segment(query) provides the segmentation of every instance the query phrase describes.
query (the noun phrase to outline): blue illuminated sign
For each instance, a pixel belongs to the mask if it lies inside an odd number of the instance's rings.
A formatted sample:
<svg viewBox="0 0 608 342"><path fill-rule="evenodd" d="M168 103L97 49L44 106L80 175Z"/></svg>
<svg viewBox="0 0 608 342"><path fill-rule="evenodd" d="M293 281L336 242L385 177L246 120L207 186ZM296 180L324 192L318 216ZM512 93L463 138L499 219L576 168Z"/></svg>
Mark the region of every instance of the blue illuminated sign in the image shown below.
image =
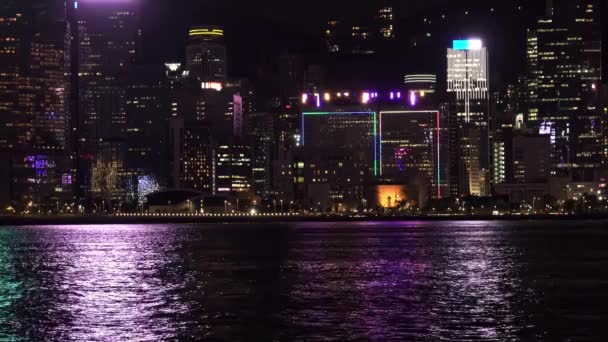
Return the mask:
<svg viewBox="0 0 608 342"><path fill-rule="evenodd" d="M454 40L453 43L453 49L456 50L478 50L482 48L482 44L481 40L477 39L471 39L467 40Z"/></svg>

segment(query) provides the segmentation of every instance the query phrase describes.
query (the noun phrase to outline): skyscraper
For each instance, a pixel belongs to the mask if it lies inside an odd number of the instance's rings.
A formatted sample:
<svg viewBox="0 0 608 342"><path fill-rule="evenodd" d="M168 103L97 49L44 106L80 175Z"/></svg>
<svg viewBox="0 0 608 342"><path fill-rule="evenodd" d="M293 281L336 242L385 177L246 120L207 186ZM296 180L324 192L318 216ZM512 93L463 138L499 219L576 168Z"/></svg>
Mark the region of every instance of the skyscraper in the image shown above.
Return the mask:
<svg viewBox="0 0 608 342"><path fill-rule="evenodd" d="M301 134L302 151L296 164L294 180L305 187L305 204L321 203L323 208L331 207L340 211L347 209L357 208L362 204L372 178L379 173L378 154L378 114L374 110L359 108L349 111L347 106L332 106L330 111L312 111L302 113Z"/></svg>
<svg viewBox="0 0 608 342"><path fill-rule="evenodd" d="M437 110L418 110L413 109L383 110L379 111L379 173L383 180L395 184L406 186L417 191L409 191L413 198L406 198L423 205L430 198L440 198L448 195L445 186L447 182L447 168L441 166L447 164L446 156L448 151L443 147L447 146L447 138L442 144L441 113ZM419 196L414 196L415 192Z"/></svg>
<svg viewBox="0 0 608 342"><path fill-rule="evenodd" d="M248 140L252 150L253 189L257 195L265 199L271 199L273 191L272 179L273 159L276 154L275 125L275 119L272 113L264 112L251 113L247 116L246 127L245 131L249 139Z"/></svg>
<svg viewBox="0 0 608 342"><path fill-rule="evenodd" d="M589 0L548 1L547 14L538 20L528 37L529 94L531 104L528 113L529 125L551 135L553 160L553 175L569 176L578 181L591 181L597 178L601 160L601 151L602 113L599 104L601 69L601 46L600 9L597 1Z"/></svg>
<svg viewBox="0 0 608 342"><path fill-rule="evenodd" d="M487 49L483 45L481 40L473 39L469 40L454 40L452 48L447 50L447 88L452 109L450 113L451 177L452 195L457 196L469 195L484 196L489 193L489 138L489 78Z"/></svg>
<svg viewBox="0 0 608 342"><path fill-rule="evenodd" d="M378 30L380 37L384 39L391 39L395 37L395 31L394 22L395 24L393 8L392 6L384 6L378 10L377 20Z"/></svg>
<svg viewBox="0 0 608 342"><path fill-rule="evenodd" d="M226 49L223 40L224 33L223 29L213 26L198 26L190 29L189 34L190 41L186 49L186 67L192 76L202 81L222 81L227 78L226 55Z"/></svg>
<svg viewBox="0 0 608 342"><path fill-rule="evenodd" d="M106 2L92 1L78 2L74 1L70 9L72 20L77 22L76 31L77 37L71 41L77 43L78 50L72 52L73 66L72 73L78 72L79 76L71 85L78 89L78 94L74 94L72 100L78 103L73 109L72 133L77 132L75 139L76 185L79 193L89 198L94 197L105 200L122 200L121 196L129 192L115 187L106 190L105 185L126 184L132 173L123 159L107 164L104 160L126 158L128 147L126 139L128 130L127 105L127 90L130 84L129 73L141 54L142 31L139 19L139 1L114 1ZM116 175L120 180L113 181L97 179L106 175ZM110 165L114 170L105 170Z"/></svg>
<svg viewBox="0 0 608 342"><path fill-rule="evenodd" d="M66 105L67 87L66 66L69 59L64 52L68 43L66 39L66 26L61 17L52 16L47 3L42 1L33 1L26 4L9 2L0 7L0 152L2 156L0 164L0 173L6 176L0 185L0 202L5 202L20 206L29 201L36 210L42 210L38 205L45 199L58 197L63 190L61 182L65 166L66 130L66 120L68 113Z"/></svg>

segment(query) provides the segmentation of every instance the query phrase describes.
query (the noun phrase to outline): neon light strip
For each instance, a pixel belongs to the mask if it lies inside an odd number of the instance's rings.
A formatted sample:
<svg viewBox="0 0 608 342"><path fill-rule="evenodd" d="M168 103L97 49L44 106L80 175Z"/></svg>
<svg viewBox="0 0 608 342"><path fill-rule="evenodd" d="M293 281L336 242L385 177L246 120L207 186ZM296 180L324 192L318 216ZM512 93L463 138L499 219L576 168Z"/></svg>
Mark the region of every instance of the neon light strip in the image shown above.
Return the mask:
<svg viewBox="0 0 608 342"><path fill-rule="evenodd" d="M437 134L436 132L437 138L437 199L441 199L441 145L440 136L441 132L440 121L440 113L438 110L436 114L437 122Z"/></svg>
<svg viewBox="0 0 608 342"><path fill-rule="evenodd" d="M349 115L353 114L358 115L373 115L373 123L374 157L374 176L378 176L378 144L377 140L378 134L378 112L368 112L302 112L301 137L302 146L306 145L305 144L305 116L314 116L337 115Z"/></svg>
<svg viewBox="0 0 608 342"><path fill-rule="evenodd" d="M223 36L223 33L211 32L190 32L189 35L192 36Z"/></svg>
<svg viewBox="0 0 608 342"><path fill-rule="evenodd" d="M201 32L208 32L223 33L224 31L220 29L207 29L201 28L203 29L194 29L188 30L192 33Z"/></svg>
<svg viewBox="0 0 608 342"><path fill-rule="evenodd" d="M441 181L441 176L440 169L441 171L440 158L440 147L441 149L440 140L440 111L420 110L398 110L394 111L379 111L379 121L380 131L379 135L380 155L379 157L380 161L380 175L383 175L382 164L382 147L383 143L382 138L382 114L405 114L426 113L431 114L435 113L437 121L437 168L437 192L438 198L441 198L441 191L440 187Z"/></svg>
<svg viewBox="0 0 608 342"><path fill-rule="evenodd" d="M378 139L377 114L375 111L374 113L373 123L374 127L374 176L378 176L378 153L377 149L378 145L377 141Z"/></svg>

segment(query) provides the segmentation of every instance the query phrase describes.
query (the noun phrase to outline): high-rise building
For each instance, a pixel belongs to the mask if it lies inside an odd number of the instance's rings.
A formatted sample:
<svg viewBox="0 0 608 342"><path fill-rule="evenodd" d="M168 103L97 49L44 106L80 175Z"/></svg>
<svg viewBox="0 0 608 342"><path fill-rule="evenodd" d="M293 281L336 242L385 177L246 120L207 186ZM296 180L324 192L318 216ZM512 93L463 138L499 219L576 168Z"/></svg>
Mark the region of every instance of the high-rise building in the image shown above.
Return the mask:
<svg viewBox="0 0 608 342"><path fill-rule="evenodd" d="M342 52L346 49L346 39L349 33L344 31L344 25L341 21L335 20L329 20L325 28L324 33L324 38L326 46L327 51L334 54Z"/></svg>
<svg viewBox="0 0 608 342"><path fill-rule="evenodd" d="M72 80L72 89L77 88L77 93L72 94L72 107L71 129L75 161L74 173L77 196L97 197L101 200L126 200L125 196L130 193L129 189L103 189L108 184L127 184L132 181L125 179L115 182L100 182L96 179L102 173L94 171L109 158L127 158L127 137L129 128L127 114L127 90L130 84L129 73L141 55L142 41L142 32L139 14L139 1L122 2L70 1L69 12L74 31L72 41L77 47L72 50L72 75L76 72L80 76ZM116 168L111 173L127 178L133 176L124 159L108 164Z"/></svg>
<svg viewBox="0 0 608 342"><path fill-rule="evenodd" d="M551 135L553 162L552 174L570 176L576 181L590 181L597 178L601 160L601 134L602 130L601 109L599 105L599 96L601 72L601 33L599 4L592 0L548 1L547 14L538 20L534 28L528 32L528 62L529 70L528 81L530 104L528 115L529 126L538 128Z"/></svg>
<svg viewBox="0 0 608 342"><path fill-rule="evenodd" d="M250 146L238 144L233 144L229 145L221 145L217 147L216 151L214 168L215 174L216 189L218 194L229 194L236 195L248 193L252 190L252 168L251 151Z"/></svg>
<svg viewBox="0 0 608 342"><path fill-rule="evenodd" d="M0 9L0 158L0 173L7 176L0 180L0 206L9 204L23 209L26 202L30 204L27 210L46 210L40 206L51 198L56 198L63 195L62 178L66 165L65 151L66 145L66 120L69 114L66 107L67 91L67 67L68 59L64 52L68 43L66 39L67 28L61 17L51 16L47 2L35 1L26 3L4 2Z"/></svg>
<svg viewBox="0 0 608 342"><path fill-rule="evenodd" d="M489 194L489 180L490 154L489 143L490 139L489 124L489 77L487 49L483 45L481 40L475 39L468 40L454 40L452 48L447 50L447 89L450 99L452 110L450 110L450 147L451 166L450 176L453 196L464 196L469 195L484 196Z"/></svg>
<svg viewBox="0 0 608 342"><path fill-rule="evenodd" d="M276 146L275 133L275 118L273 113L265 112L256 112L248 115L247 118L245 131L252 150L252 166L253 188L256 194L264 199L271 199L273 192L272 176L274 159Z"/></svg>
<svg viewBox="0 0 608 342"><path fill-rule="evenodd" d="M412 108L381 110L379 114L379 173L384 182L406 186L411 194L411 198L404 198L423 205L430 198L436 199L449 196L447 169L447 136L443 137L442 124L442 113L438 110L428 110Z"/></svg>
<svg viewBox="0 0 608 342"><path fill-rule="evenodd" d="M304 72L305 72L303 59L300 55L292 54L284 54L279 57L279 83L281 99L284 103L297 102L298 99L304 85Z"/></svg>
<svg viewBox="0 0 608 342"><path fill-rule="evenodd" d="M351 28L351 53L361 55L370 55L375 53L375 41L374 36L372 32L369 27L361 25L353 25Z"/></svg>
<svg viewBox="0 0 608 342"><path fill-rule="evenodd" d="M395 21L393 9L391 6L384 6L378 10L377 20L378 30L380 37L384 39L390 39L395 38Z"/></svg>
<svg viewBox="0 0 608 342"><path fill-rule="evenodd" d="M512 178L514 183L545 183L550 175L551 167L551 147L550 138L545 135L540 135L536 132L526 133L521 131L513 137L512 147L513 173Z"/></svg>
<svg viewBox="0 0 608 342"><path fill-rule="evenodd" d="M168 185L168 170L166 166L167 129L170 112L170 93L164 80L163 67L159 65L137 65L131 69L128 76L129 82L126 91L126 136L125 140L127 144L126 161L125 165L137 179L146 179L150 182L164 186ZM136 194L142 193L137 188ZM133 182L134 185L140 182Z"/></svg>
<svg viewBox="0 0 608 342"><path fill-rule="evenodd" d="M379 172L378 147L378 113L370 109L364 110L360 107L355 110L350 110L333 106L331 110L327 108L322 111L318 109L302 113L301 142L302 150L297 159L294 177L295 183L305 185L303 204L321 203L324 208L332 208L336 210L354 209L359 208L366 196L367 186Z"/></svg>
<svg viewBox="0 0 608 342"><path fill-rule="evenodd" d="M173 118L170 120L169 143L169 161L171 178L170 183L172 188L179 189L196 190L208 194L212 194L216 193L216 184L214 181L214 171L215 145L212 139L210 126L203 122L186 121L182 118Z"/></svg>
<svg viewBox="0 0 608 342"><path fill-rule="evenodd" d="M192 76L201 81L222 81L227 78L226 55L226 48L223 39L224 33L223 29L213 26L198 26L189 29L189 37L190 41L186 49L186 67Z"/></svg>

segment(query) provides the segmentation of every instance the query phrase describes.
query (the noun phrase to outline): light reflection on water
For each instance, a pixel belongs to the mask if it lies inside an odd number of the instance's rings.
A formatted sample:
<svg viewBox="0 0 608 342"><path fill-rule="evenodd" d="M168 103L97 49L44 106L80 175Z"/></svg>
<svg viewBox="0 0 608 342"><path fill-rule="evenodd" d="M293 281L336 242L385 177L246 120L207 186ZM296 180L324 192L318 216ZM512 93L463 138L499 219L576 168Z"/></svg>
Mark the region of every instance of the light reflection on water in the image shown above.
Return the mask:
<svg viewBox="0 0 608 342"><path fill-rule="evenodd" d="M368 223L302 223L290 225L183 225L73 226L0 228L0 340L101 340L157 341L218 339L227 340L324 340L332 338L374 340L601 340L606 334L603 322L608 321L608 233L604 222L533 223L529 222L372 222Z"/></svg>

